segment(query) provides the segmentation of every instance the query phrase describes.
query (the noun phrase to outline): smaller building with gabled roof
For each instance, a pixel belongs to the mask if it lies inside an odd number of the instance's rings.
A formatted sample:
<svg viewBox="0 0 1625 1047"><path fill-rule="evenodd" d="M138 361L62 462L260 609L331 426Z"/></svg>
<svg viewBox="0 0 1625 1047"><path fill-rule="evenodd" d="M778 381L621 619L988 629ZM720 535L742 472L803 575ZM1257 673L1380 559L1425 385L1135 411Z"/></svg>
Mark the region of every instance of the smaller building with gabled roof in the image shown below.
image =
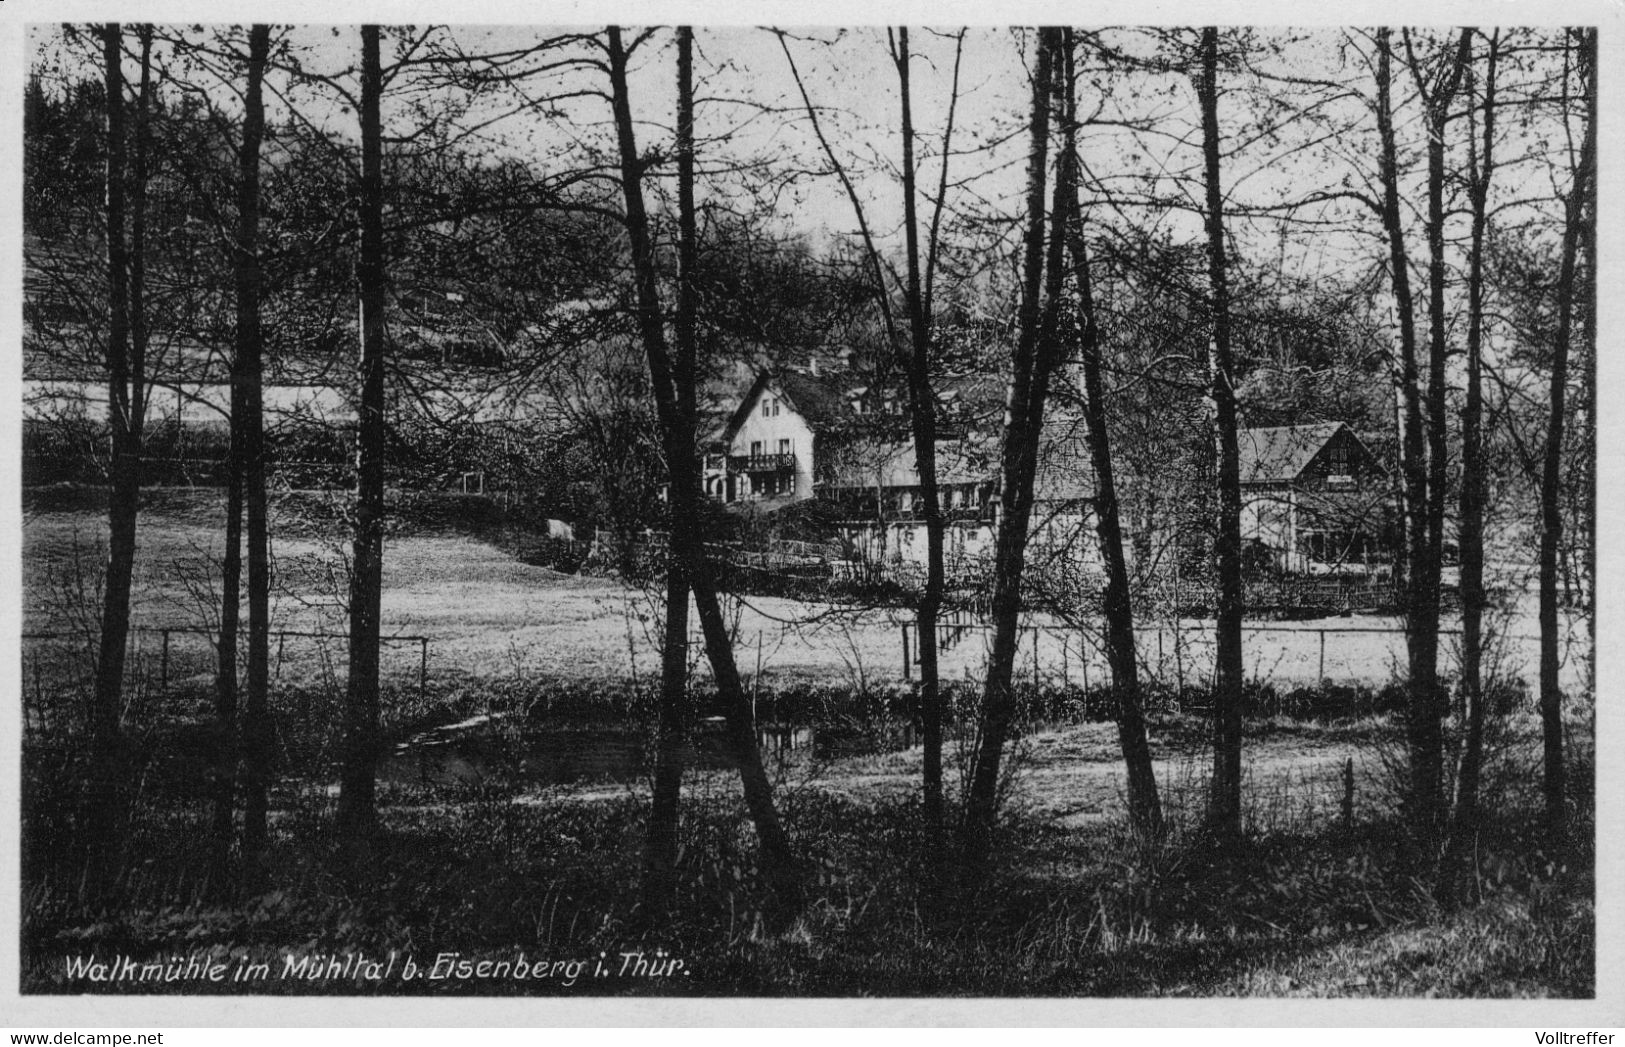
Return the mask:
<svg viewBox="0 0 1625 1047"><path fill-rule="evenodd" d="M1278 569L1294 573L1333 574L1373 574L1386 570L1391 562L1388 534L1391 504L1388 473L1362 440L1343 422L1248 429L1238 432L1243 539Z"/></svg>

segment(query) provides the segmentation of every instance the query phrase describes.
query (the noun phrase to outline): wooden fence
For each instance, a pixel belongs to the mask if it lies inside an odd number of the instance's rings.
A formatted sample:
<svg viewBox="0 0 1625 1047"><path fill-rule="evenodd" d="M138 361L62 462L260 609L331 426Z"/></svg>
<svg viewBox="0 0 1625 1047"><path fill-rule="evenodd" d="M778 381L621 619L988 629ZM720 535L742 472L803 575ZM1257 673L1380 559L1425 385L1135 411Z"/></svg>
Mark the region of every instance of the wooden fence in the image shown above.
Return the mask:
<svg viewBox="0 0 1625 1047"><path fill-rule="evenodd" d="M1329 679L1380 685L1403 675L1404 629L1393 625L1302 625L1262 622L1243 624L1244 657L1249 680L1261 683L1317 685ZM1026 623L1019 627L1017 677L1039 685L1082 686L1086 689L1110 682L1109 670L1098 630L1063 625ZM1134 633L1143 678L1177 687L1211 688L1216 637L1212 622L1175 621L1137 625ZM969 612L957 612L938 623L938 648L943 671L979 672L994 626ZM1494 639L1503 673L1510 678L1522 675L1530 679L1538 662L1539 636L1507 633ZM1566 636L1561 645L1566 685L1585 682L1586 638ZM899 623L903 678L912 679L920 662L917 624ZM1441 669L1451 655L1450 644L1462 635L1459 628L1441 628ZM966 644L971 636L984 640L979 644Z"/></svg>

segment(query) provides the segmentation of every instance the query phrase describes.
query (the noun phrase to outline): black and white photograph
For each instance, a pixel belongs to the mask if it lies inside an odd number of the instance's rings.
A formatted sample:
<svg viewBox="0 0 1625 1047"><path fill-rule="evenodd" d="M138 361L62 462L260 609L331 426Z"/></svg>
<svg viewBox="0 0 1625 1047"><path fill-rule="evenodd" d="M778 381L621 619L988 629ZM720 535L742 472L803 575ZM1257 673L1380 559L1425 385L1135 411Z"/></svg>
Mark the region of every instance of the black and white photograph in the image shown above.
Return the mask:
<svg viewBox="0 0 1625 1047"><path fill-rule="evenodd" d="M1617 7L1505 5L1342 25L1159 7L1151 24L1047 25L1091 10L988 10L964 27L917 6L824 25L816 8L770 7L689 25L661 12L518 8L482 24L217 20L14 22L12 312L15 696L5 737L15 766L15 992L22 996L922 1000L1063 1001L1165 1001L1455 1002L1457 1021L1495 1020L1482 1001L1567 1001L1578 1016L1617 996L1599 977L1599 851L1598 596L1603 593L1599 299L1609 315L1606 103L1620 59Z"/></svg>

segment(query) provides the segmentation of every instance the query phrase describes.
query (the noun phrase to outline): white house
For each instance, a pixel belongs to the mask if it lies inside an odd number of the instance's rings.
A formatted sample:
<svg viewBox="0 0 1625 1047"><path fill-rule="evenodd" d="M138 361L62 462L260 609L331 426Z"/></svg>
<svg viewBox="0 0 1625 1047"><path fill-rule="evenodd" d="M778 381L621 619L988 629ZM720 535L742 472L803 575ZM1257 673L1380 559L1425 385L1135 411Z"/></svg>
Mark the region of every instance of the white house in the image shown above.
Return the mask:
<svg viewBox="0 0 1625 1047"><path fill-rule="evenodd" d="M705 483L708 496L723 502L766 502L784 504L814 497L815 457L820 430L827 433L839 420L839 404L833 400L834 391L811 377L789 372L780 374L764 371L758 375L729 420L721 438L722 449L707 462Z"/></svg>
<svg viewBox="0 0 1625 1047"><path fill-rule="evenodd" d="M772 511L815 498L828 508L824 516L855 559L877 564L925 564L927 547L914 442L910 436L904 394L872 385L861 373L763 372L753 381L722 432L707 463L705 489L714 500ZM945 555L951 568L967 567L991 555L997 523L998 449L997 439L979 435L963 423L969 400L986 391L966 387L943 392L954 435L937 441L937 487L946 524ZM1091 513L1093 479L1087 456L1070 420L1062 418L1046 428L1056 433L1045 441L1035 488L1033 550L1039 557L1067 556L1096 562Z"/></svg>

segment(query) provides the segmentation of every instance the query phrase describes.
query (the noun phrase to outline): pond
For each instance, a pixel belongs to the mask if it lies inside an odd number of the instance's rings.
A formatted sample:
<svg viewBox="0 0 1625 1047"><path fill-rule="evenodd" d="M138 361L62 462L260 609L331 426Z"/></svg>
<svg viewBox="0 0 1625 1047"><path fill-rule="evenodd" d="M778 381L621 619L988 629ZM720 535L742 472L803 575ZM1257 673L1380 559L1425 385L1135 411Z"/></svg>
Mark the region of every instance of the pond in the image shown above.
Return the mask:
<svg viewBox="0 0 1625 1047"><path fill-rule="evenodd" d="M520 716L482 715L454 724L418 732L396 746L380 760L377 770L379 781L439 785L472 784L496 778L539 784L560 784L581 781L630 782L648 780L654 762L655 740L653 731L635 727L584 727L541 725ZM916 744L914 729L905 725L862 726L844 725L824 726L765 724L757 728L757 743L765 758L793 755L825 760L906 749ZM696 725L685 764L692 769L728 769L736 766L721 718L704 718Z"/></svg>

